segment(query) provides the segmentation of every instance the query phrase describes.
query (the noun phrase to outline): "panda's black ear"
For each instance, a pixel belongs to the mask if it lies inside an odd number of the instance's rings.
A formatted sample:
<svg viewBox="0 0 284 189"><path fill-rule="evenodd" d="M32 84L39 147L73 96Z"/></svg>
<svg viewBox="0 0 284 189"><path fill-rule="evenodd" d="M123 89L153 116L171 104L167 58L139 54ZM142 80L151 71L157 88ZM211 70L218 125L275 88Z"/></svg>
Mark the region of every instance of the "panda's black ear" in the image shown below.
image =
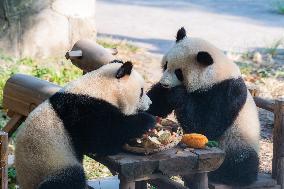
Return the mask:
<svg viewBox="0 0 284 189"><path fill-rule="evenodd" d="M176 43L185 38L186 36L186 31L184 27L183 27L179 29L176 36Z"/></svg>
<svg viewBox="0 0 284 189"><path fill-rule="evenodd" d="M199 53L198 51L197 58L197 62L203 65L208 66L213 64L214 62L213 58L212 57L209 53L204 51L200 51Z"/></svg>
<svg viewBox="0 0 284 189"><path fill-rule="evenodd" d="M132 62L128 61L124 63L118 70L116 74L116 78L119 79L125 76L126 75L130 75L132 70L133 66Z"/></svg>

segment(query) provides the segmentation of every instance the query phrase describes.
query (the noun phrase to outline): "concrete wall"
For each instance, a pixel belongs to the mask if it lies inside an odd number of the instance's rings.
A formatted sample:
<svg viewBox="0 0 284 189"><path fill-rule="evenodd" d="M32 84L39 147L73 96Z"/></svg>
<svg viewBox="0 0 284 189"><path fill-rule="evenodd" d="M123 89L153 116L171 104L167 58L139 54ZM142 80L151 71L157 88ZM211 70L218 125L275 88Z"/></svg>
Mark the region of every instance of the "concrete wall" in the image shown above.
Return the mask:
<svg viewBox="0 0 284 189"><path fill-rule="evenodd" d="M42 58L52 56L64 56L65 52L79 39L84 38L95 39L96 35L95 18L95 0L0 0L0 49L9 54L14 56L21 57L26 56L38 58Z"/></svg>

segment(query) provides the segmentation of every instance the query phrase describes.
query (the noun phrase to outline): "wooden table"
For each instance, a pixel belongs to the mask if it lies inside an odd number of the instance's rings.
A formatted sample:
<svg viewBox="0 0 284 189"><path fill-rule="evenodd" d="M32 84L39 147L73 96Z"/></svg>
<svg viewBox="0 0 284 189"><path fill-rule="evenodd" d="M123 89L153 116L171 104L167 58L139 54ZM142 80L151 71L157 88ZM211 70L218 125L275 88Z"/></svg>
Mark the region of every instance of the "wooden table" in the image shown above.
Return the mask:
<svg viewBox="0 0 284 189"><path fill-rule="evenodd" d="M181 175L185 176L185 185L191 187L191 189L208 189L208 182L207 173L216 169L222 164L225 155L223 151L217 148L210 148L202 150L196 149L183 149L179 147L175 147L175 148L151 155L146 156L127 153L122 153L115 155L103 157L97 157L93 155L89 155L94 159L108 167L111 171L117 172L120 180L120 189L146 189L147 182L161 189L175 189L187 188L179 184L178 184L167 178L170 176Z"/></svg>

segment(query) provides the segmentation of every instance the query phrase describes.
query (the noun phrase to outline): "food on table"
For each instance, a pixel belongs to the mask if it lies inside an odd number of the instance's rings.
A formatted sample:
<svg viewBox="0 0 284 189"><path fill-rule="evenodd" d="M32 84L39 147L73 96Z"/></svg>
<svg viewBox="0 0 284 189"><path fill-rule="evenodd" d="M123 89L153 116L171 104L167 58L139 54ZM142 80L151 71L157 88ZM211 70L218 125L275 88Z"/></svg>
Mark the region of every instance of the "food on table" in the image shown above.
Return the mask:
<svg viewBox="0 0 284 189"><path fill-rule="evenodd" d="M208 138L205 136L201 134L193 133L189 134L184 134L182 138L181 142L187 145L188 147L193 148L201 148L199 149L205 148L208 142Z"/></svg>

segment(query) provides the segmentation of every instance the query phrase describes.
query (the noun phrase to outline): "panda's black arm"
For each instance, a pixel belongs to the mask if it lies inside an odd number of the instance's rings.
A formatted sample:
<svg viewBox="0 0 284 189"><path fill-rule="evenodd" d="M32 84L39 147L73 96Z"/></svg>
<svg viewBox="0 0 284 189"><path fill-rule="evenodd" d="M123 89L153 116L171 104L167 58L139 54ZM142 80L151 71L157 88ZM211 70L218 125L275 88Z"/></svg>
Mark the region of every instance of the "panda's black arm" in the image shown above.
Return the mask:
<svg viewBox="0 0 284 189"><path fill-rule="evenodd" d="M247 89L244 81L240 78L237 79L229 79L222 82L213 86L210 90L204 91L198 91L190 93L184 106L176 110L177 118L181 124L185 132L193 132L200 133L205 135L211 140L215 140L222 136L227 129L233 124L246 101L247 95Z"/></svg>
<svg viewBox="0 0 284 189"><path fill-rule="evenodd" d="M171 113L175 108L182 104L182 103L185 98L186 92L185 88L181 86L180 87L168 88L164 88L160 83L156 83L158 84L153 85L146 95L148 95L152 102L152 103L147 111L149 113L156 116L165 117Z"/></svg>
<svg viewBox="0 0 284 189"><path fill-rule="evenodd" d="M124 135L130 139L130 138L134 138L139 137L143 134L150 129L154 128L156 121L155 117L145 112L140 112L138 113L133 115L123 116L122 120L119 126L120 126L121 130Z"/></svg>

